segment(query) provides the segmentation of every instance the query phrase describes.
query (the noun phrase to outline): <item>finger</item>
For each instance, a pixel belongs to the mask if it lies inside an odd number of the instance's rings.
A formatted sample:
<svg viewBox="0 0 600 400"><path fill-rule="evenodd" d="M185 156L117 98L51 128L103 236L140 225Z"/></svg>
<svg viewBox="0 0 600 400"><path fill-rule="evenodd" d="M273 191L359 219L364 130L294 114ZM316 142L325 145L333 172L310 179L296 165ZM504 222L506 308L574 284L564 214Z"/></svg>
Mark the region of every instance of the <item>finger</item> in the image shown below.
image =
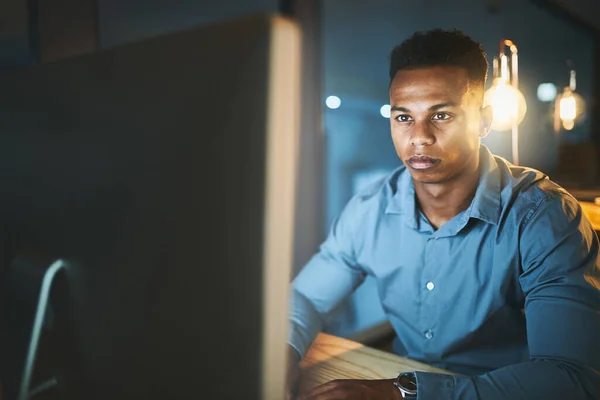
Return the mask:
<svg viewBox="0 0 600 400"><path fill-rule="evenodd" d="M308 392L300 396L297 400L302 400L313 399L319 394L327 392L329 387L328 384L324 384L314 388Z"/></svg>
<svg viewBox="0 0 600 400"><path fill-rule="evenodd" d="M310 395L307 397L302 397L296 400L346 400L350 399L350 393L336 389L332 389L315 395Z"/></svg>
<svg viewBox="0 0 600 400"><path fill-rule="evenodd" d="M314 388L310 391L297 398L296 400L317 400L322 398L325 399L328 397L323 397L333 390L335 390L339 384L333 381L318 386Z"/></svg>

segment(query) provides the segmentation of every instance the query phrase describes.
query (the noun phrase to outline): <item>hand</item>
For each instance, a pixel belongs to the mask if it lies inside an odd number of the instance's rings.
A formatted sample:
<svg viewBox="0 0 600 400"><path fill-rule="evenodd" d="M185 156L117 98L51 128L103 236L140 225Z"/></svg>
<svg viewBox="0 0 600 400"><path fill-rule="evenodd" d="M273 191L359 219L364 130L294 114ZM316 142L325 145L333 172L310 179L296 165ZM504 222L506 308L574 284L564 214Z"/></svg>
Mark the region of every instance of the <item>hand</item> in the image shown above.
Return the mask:
<svg viewBox="0 0 600 400"><path fill-rule="evenodd" d="M288 362L286 380L286 400L295 400L297 395L300 381L300 368L299 364L300 360L300 356L296 350L293 347L289 346L288 351Z"/></svg>
<svg viewBox="0 0 600 400"><path fill-rule="evenodd" d="M393 385L394 379L389 379L385 380L335 380L319 386L307 393L297 398L297 400L369 400L402 400L403 397L400 391Z"/></svg>

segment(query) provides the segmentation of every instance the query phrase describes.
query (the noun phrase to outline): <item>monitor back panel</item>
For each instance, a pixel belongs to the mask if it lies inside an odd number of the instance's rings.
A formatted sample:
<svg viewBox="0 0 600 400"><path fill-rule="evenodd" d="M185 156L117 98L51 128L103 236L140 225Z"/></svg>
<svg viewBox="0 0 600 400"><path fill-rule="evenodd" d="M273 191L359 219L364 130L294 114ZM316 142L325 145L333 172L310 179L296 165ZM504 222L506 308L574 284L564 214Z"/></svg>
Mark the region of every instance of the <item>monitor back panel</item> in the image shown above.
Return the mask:
<svg viewBox="0 0 600 400"><path fill-rule="evenodd" d="M16 248L70 261L56 313L68 314L68 365L60 371L67 399L150 399L217 398L227 399L282 398L287 288L291 256L297 133L299 32L293 23L279 17L257 16L138 42L100 53L0 75L0 153L1 219L14 238Z"/></svg>

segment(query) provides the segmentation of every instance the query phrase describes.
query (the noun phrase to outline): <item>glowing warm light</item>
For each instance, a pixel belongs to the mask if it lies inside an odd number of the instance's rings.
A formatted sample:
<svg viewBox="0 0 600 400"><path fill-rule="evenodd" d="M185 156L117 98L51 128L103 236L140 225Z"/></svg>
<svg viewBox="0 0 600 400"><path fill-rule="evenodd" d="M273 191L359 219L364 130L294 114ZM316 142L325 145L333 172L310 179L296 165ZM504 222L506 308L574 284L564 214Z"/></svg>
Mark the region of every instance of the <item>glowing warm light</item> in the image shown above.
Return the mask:
<svg viewBox="0 0 600 400"><path fill-rule="evenodd" d="M558 106L558 115L560 119L562 127L566 130L572 130L577 122L581 119L585 110L585 103L582 97L578 94L570 90L570 88L566 86L564 93L557 98Z"/></svg>
<svg viewBox="0 0 600 400"><path fill-rule="evenodd" d="M555 102L554 119L554 129L557 134L560 130L560 127L568 131L573 129L578 122L582 120L585 112L585 102L579 94L575 93L576 87L576 72L572 69L570 73L569 85L564 88L564 92L557 97Z"/></svg>
<svg viewBox="0 0 600 400"><path fill-rule="evenodd" d="M388 104L384 105L380 108L380 114L385 118L390 118L391 112L391 106Z"/></svg>
<svg viewBox="0 0 600 400"><path fill-rule="evenodd" d="M341 103L341 99L337 96L328 96L325 101L327 107L331 109L336 109L340 107Z"/></svg>
<svg viewBox="0 0 600 400"><path fill-rule="evenodd" d="M484 101L484 106L491 106L493 110L493 119L491 129L498 131L503 131L510 130L514 124L519 124L523 119L527 111L527 107L525 99L522 93L501 78L497 78L490 89L485 92Z"/></svg>
<svg viewBox="0 0 600 400"><path fill-rule="evenodd" d="M568 95L564 96L560 99L560 118L563 120L574 120L576 116L576 102L574 97L571 92Z"/></svg>
<svg viewBox="0 0 600 400"><path fill-rule="evenodd" d="M571 130L573 129L575 125L575 121L572 119L566 119L561 121L564 129L567 130Z"/></svg>

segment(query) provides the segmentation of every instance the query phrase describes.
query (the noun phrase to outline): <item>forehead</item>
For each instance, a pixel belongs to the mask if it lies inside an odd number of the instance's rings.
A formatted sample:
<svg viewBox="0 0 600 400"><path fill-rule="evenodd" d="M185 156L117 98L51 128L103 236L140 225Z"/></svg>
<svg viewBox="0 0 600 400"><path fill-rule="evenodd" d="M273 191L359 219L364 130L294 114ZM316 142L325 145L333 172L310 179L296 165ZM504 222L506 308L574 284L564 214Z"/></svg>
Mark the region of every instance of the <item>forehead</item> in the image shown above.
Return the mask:
<svg viewBox="0 0 600 400"><path fill-rule="evenodd" d="M466 94L469 92L469 81L467 72L464 68L449 66L442 66L440 67L428 67L415 69L403 70L398 71L390 86L390 97L393 103L423 100L428 100L436 102L450 102L461 103Z"/></svg>

